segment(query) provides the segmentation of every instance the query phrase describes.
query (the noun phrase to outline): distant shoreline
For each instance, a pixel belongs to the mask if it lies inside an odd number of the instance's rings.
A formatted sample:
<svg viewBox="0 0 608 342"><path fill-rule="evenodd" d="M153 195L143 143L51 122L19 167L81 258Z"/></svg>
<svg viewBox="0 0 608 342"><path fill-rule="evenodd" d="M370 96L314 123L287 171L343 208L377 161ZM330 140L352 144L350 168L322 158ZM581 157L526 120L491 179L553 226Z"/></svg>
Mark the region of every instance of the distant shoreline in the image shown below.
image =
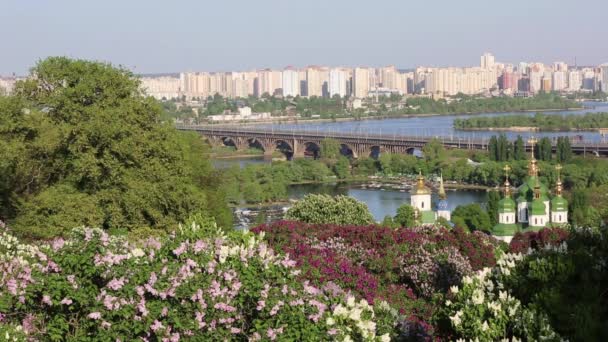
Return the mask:
<svg viewBox="0 0 608 342"><path fill-rule="evenodd" d="M560 129L562 128L554 129L544 129L539 127L531 126L511 126L509 127L486 127L464 128L458 128L454 127L455 130L460 131L492 131L515 132L590 132L599 131L601 128L576 128Z"/></svg>
<svg viewBox="0 0 608 342"><path fill-rule="evenodd" d="M218 126L240 126L244 124L249 125L278 124L290 124L313 123L336 122L362 121L373 120L397 119L408 118L424 117L447 116L470 115L496 114L519 113L542 112L562 112L585 109L591 109L582 105L582 107L553 109L537 109L523 110L484 112L470 112L448 113L443 114L439 113L402 114L387 116L367 116L359 118L349 117L343 117L332 119L313 119L301 118L285 119L287 118L253 121L231 122L212 124L205 124L203 125L211 127Z"/></svg>

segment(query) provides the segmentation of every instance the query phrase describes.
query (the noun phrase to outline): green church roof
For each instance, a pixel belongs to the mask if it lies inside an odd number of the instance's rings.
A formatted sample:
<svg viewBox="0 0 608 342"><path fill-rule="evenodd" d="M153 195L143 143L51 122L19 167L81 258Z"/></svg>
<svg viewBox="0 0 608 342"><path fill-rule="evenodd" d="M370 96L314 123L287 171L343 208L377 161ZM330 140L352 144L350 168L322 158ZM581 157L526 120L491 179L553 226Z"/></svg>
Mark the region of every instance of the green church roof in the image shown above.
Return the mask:
<svg viewBox="0 0 608 342"><path fill-rule="evenodd" d="M529 208L529 209L531 213L530 215L545 215L546 211L546 207L545 204L542 199L537 199L533 200Z"/></svg>
<svg viewBox="0 0 608 342"><path fill-rule="evenodd" d="M554 211L567 211L568 209L568 203L566 199L565 199L561 196L554 196L550 203L551 203L551 210Z"/></svg>
<svg viewBox="0 0 608 342"><path fill-rule="evenodd" d="M518 225L514 223L510 224L498 223L500 224L495 225L492 230L492 235L499 236L512 236L514 235L521 230L519 226Z"/></svg>
<svg viewBox="0 0 608 342"><path fill-rule="evenodd" d="M518 189L518 196L517 201L520 202L532 201L534 198L534 189L537 183L537 176L528 176L525 181ZM549 199L548 195L549 193L548 189L545 184L539 181L540 191L541 195L541 199L545 201Z"/></svg>
<svg viewBox="0 0 608 342"><path fill-rule="evenodd" d="M509 197L505 197L498 202L498 212L501 213L511 213L515 212L516 205L514 200Z"/></svg>

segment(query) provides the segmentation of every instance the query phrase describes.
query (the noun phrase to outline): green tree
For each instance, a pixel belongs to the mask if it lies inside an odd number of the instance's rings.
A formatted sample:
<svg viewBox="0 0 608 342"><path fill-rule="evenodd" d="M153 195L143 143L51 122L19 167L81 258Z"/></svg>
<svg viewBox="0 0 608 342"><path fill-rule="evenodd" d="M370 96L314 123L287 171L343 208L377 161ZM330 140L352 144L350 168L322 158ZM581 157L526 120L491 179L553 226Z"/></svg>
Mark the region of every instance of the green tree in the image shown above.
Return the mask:
<svg viewBox="0 0 608 342"><path fill-rule="evenodd" d="M326 138L321 140L319 154L320 158L333 160L337 159L340 155L340 144L337 140L330 138Z"/></svg>
<svg viewBox="0 0 608 342"><path fill-rule="evenodd" d="M571 140L567 137L558 137L557 141L556 152L556 160L560 163L565 163L569 162L572 157L572 149L570 141Z"/></svg>
<svg viewBox="0 0 608 342"><path fill-rule="evenodd" d="M341 196L332 197L328 195L318 194L309 194L292 206L287 212L285 216L286 219L318 224L322 223L331 224L339 224L366 225L374 222L373 217L369 211L368 206L351 197L345 196Z"/></svg>
<svg viewBox="0 0 608 342"><path fill-rule="evenodd" d="M45 238L66 233L76 225L95 225L106 229L123 228L131 230L146 227L165 229L182 221L193 212L205 211L226 226L230 225L231 215L217 186L220 182L205 154L206 148L195 134L180 133L170 126L161 123L161 108L157 101L144 95L140 89L140 82L130 71L115 68L108 64L58 57L53 57L39 62L32 70L32 77L17 83L13 95L0 99L0 153L3 157L0 183L3 191L1 212L19 234L32 238ZM55 229L47 229L52 221Z"/></svg>
<svg viewBox="0 0 608 342"><path fill-rule="evenodd" d="M487 192L487 209L490 220L492 226L496 225L498 220L498 202L500 201L501 197L499 191L495 190L491 190Z"/></svg>
<svg viewBox="0 0 608 342"><path fill-rule="evenodd" d="M489 141L488 146L488 152L490 160L494 161L498 160L499 151L498 146L498 142L496 136L492 136Z"/></svg>
<svg viewBox="0 0 608 342"><path fill-rule="evenodd" d="M402 227L413 227L415 224L415 213L414 209L411 205L407 204L402 204L397 210L397 212L394 218L394 223Z"/></svg>
<svg viewBox="0 0 608 342"><path fill-rule="evenodd" d="M336 175L339 179L344 179L348 178L349 174L350 164L348 158L344 157L345 156L340 156L337 161L333 167L333 170Z"/></svg>
<svg viewBox="0 0 608 342"><path fill-rule="evenodd" d="M454 224L470 231L475 231L477 230L489 232L492 228L492 224L489 216L487 212L483 210L479 204L473 203L475 204L463 205L459 206L452 212L451 217Z"/></svg>
<svg viewBox="0 0 608 342"><path fill-rule="evenodd" d="M516 160L524 160L526 159L526 155L525 146L523 139L519 134L513 146L513 159Z"/></svg>

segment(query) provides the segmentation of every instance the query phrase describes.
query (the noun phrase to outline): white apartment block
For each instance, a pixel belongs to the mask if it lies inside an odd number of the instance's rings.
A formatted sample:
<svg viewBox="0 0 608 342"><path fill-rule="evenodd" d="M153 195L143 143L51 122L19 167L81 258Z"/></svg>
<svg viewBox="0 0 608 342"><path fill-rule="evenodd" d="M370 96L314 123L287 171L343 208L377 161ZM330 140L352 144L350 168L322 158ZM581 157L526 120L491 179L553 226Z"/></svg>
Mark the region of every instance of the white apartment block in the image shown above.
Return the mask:
<svg viewBox="0 0 608 342"><path fill-rule="evenodd" d="M282 82L283 96L287 97L288 96L295 97L300 95L300 80L298 71L292 68L287 68L282 71Z"/></svg>
<svg viewBox="0 0 608 342"><path fill-rule="evenodd" d="M176 77L166 76L160 77L141 77L141 87L145 92L148 95L160 100L163 99L169 99L178 98L180 95L180 84L181 86L180 78Z"/></svg>
<svg viewBox="0 0 608 342"><path fill-rule="evenodd" d="M347 96L347 74L345 70L337 68L329 70L329 79L328 86L329 96L332 97L335 95L339 95L341 97Z"/></svg>

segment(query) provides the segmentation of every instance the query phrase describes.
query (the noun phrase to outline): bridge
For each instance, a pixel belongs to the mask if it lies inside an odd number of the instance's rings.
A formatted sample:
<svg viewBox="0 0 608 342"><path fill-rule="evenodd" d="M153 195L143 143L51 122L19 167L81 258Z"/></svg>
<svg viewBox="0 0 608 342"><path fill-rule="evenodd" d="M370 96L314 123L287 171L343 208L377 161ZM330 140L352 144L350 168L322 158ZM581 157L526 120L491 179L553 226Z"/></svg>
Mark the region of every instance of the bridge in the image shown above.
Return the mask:
<svg viewBox="0 0 608 342"><path fill-rule="evenodd" d="M244 150L252 147L262 149L265 157L269 157L276 151L281 151L289 158L298 158L307 155L317 156L323 139L331 138L339 142L342 154L354 158L373 156L377 156L381 153L404 154L412 154L433 139L437 139L448 149L488 150L489 139L479 139L456 137L426 136L407 136L392 134L367 134L344 132L316 132L293 130L279 130L256 128L202 126L190 125L178 125L176 129L186 131L194 131L205 137L212 146L235 146L237 150ZM571 143L573 152L579 154L585 154L589 153L598 156L608 156L608 143L582 142ZM525 150L529 151L531 147L527 145ZM554 153L556 149L555 143L553 149Z"/></svg>

